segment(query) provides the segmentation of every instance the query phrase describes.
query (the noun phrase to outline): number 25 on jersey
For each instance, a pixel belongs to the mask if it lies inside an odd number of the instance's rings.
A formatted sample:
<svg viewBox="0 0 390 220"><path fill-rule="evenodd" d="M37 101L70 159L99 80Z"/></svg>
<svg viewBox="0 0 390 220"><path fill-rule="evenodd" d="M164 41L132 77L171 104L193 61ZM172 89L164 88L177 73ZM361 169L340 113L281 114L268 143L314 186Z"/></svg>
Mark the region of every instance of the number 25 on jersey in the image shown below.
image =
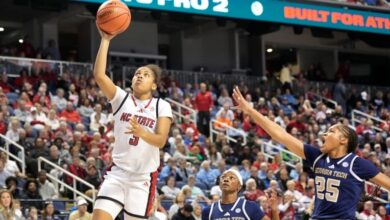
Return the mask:
<svg viewBox="0 0 390 220"><path fill-rule="evenodd" d="M317 198L323 200L327 200L327 201L336 203L338 201L339 191L338 186L340 186L340 180L330 178L326 178L321 176L316 176L315 181L315 183L317 187Z"/></svg>

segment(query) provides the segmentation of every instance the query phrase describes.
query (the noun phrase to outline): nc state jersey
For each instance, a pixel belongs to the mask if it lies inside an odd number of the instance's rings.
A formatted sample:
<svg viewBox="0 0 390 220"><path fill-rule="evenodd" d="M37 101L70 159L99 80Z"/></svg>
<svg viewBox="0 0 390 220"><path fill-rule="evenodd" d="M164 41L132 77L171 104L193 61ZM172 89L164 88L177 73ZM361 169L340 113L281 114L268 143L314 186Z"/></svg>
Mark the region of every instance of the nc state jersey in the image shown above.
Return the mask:
<svg viewBox="0 0 390 220"><path fill-rule="evenodd" d="M130 125L129 121L131 117L135 116L139 124L146 130L152 133L155 133L157 122L157 101L158 103L158 117L167 117L172 118L172 111L169 103L162 99L153 98L146 100L137 100L131 93L127 93L117 86L114 98L110 102L113 109L115 122L114 129L115 141L112 156L114 164L120 168L130 172L139 173L150 173L156 171L159 166L160 161L159 156L159 148L148 143L142 139L131 134L125 134L125 133Z"/></svg>

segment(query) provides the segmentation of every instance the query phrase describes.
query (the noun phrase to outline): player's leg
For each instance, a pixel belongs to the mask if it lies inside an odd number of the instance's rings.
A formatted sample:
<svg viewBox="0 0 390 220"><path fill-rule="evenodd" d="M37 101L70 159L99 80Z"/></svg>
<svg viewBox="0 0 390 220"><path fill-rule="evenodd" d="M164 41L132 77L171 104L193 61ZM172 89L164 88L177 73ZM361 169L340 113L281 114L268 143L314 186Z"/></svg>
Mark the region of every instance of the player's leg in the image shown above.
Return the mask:
<svg viewBox="0 0 390 220"><path fill-rule="evenodd" d="M113 220L113 218L111 214L103 210L99 209L94 209L92 215L92 220Z"/></svg>
<svg viewBox="0 0 390 220"><path fill-rule="evenodd" d="M154 198L156 194L157 172L150 174L146 174L135 176L136 174L132 175L133 179L131 183L131 187L129 187L126 193L125 203L124 207L125 219L146 219L152 214L153 210L153 206Z"/></svg>
<svg viewBox="0 0 390 220"><path fill-rule="evenodd" d="M125 193L124 188L125 188L124 184L117 180L113 178L107 177L101 186L96 199L94 206L93 215L92 220L111 220L115 219L118 214L123 210L124 204L124 197Z"/></svg>
<svg viewBox="0 0 390 220"><path fill-rule="evenodd" d="M116 202L104 199L99 199L95 201L95 203L93 213L92 220L114 220L123 209L123 206Z"/></svg>

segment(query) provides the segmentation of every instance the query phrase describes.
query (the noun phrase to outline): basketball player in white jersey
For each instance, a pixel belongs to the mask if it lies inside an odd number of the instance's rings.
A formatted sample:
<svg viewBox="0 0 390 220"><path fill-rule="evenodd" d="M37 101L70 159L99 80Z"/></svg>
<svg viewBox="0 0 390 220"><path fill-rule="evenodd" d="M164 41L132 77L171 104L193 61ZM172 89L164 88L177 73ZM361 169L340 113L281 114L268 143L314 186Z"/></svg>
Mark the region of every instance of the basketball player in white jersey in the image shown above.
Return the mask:
<svg viewBox="0 0 390 220"><path fill-rule="evenodd" d="M119 87L115 86L111 79L105 74L107 59L106 61L110 40L115 36L106 34L100 31L101 38L102 36L100 47L96 59L94 69L94 78L100 88L111 103L115 120L114 130L115 140L115 145L112 153L113 165L110 171L105 175L105 179L100 188L94 205L93 220L113 220L123 209L126 220L133 219L147 219L151 213L156 189L157 169L159 166L159 148L162 148L166 143L172 119L172 112L169 103L161 99L152 98L152 92L157 89L158 79L162 69L155 65L149 65L138 68L132 80L132 93L127 93Z"/></svg>

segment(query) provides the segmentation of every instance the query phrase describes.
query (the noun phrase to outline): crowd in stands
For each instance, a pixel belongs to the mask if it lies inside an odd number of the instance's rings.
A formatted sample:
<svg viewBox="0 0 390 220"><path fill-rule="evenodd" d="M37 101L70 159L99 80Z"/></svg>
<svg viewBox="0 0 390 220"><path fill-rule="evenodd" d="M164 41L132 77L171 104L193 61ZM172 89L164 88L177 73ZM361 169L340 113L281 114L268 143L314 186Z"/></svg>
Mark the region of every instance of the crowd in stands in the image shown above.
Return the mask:
<svg viewBox="0 0 390 220"><path fill-rule="evenodd" d="M150 219L182 219L186 217L184 213L192 213L194 219L200 219L202 208L219 199L221 194L218 184L218 178L224 170L234 166L239 170L245 182L241 194L246 199L258 202L263 211L270 214L266 194L271 189L275 189L281 198L279 208L281 219L299 219L310 215L314 191L314 182L310 168L293 156L282 152L283 146L271 140L266 132L240 111L232 110L234 103L231 97L231 89L221 83L209 82L182 85L167 75L163 79L158 92L161 97L168 97L196 110L198 114L198 122L193 124L190 112L182 111L184 118L174 118L169 138L165 147L160 151L161 165L159 169L158 196L155 202L155 212ZM17 164L4 153L0 155L0 186L8 190L13 200L14 215L34 219L28 215L42 216L57 213L50 204L42 201L54 201L60 198L76 199L78 203L73 215L89 215L92 206L84 200L74 197L70 191L51 182L46 177L47 172L71 185L74 179L49 166L43 166L43 170L38 170L37 158L43 157L94 185L97 189L103 180L105 170L111 163L110 154L114 143L112 110L107 100L98 88L93 79L83 76L76 76L68 71L58 77L48 69L34 72L34 68L31 76L22 70L18 78L7 78L7 72L3 73L0 82L0 133L24 147L27 165L25 175ZM323 96L336 99L341 104L333 110L310 95L311 90L306 91L300 84L289 77L283 76L280 83L271 89L255 88L248 88L243 81L237 83L246 98L256 109L276 122L293 135L306 143L316 146L322 145L321 133L325 132L330 125L336 123L349 123L349 113L351 109L358 109L387 122L378 125L380 129L374 129L373 121L364 119L356 128L359 139L359 146L356 153L377 165L380 169L390 176L390 137L389 133L390 117L390 93L385 94L381 91L371 95L366 91L347 91L341 79L335 87L321 90ZM382 219L389 219L389 210L381 203L366 201L357 214L362 219L372 215L378 215ZM387 192L368 187L367 193L387 200ZM79 183L76 188L91 195L96 192ZM9 153L20 156L23 152L18 148L10 144ZM219 122L212 125L220 134L210 134L209 125L212 118ZM8 213L9 204L1 204L0 213ZM225 134L237 141L228 141ZM242 145L245 135L247 139L246 144ZM208 135L214 135L213 143ZM220 124L231 125L233 129ZM283 74L289 73L287 68ZM172 106L174 110L180 106Z"/></svg>

